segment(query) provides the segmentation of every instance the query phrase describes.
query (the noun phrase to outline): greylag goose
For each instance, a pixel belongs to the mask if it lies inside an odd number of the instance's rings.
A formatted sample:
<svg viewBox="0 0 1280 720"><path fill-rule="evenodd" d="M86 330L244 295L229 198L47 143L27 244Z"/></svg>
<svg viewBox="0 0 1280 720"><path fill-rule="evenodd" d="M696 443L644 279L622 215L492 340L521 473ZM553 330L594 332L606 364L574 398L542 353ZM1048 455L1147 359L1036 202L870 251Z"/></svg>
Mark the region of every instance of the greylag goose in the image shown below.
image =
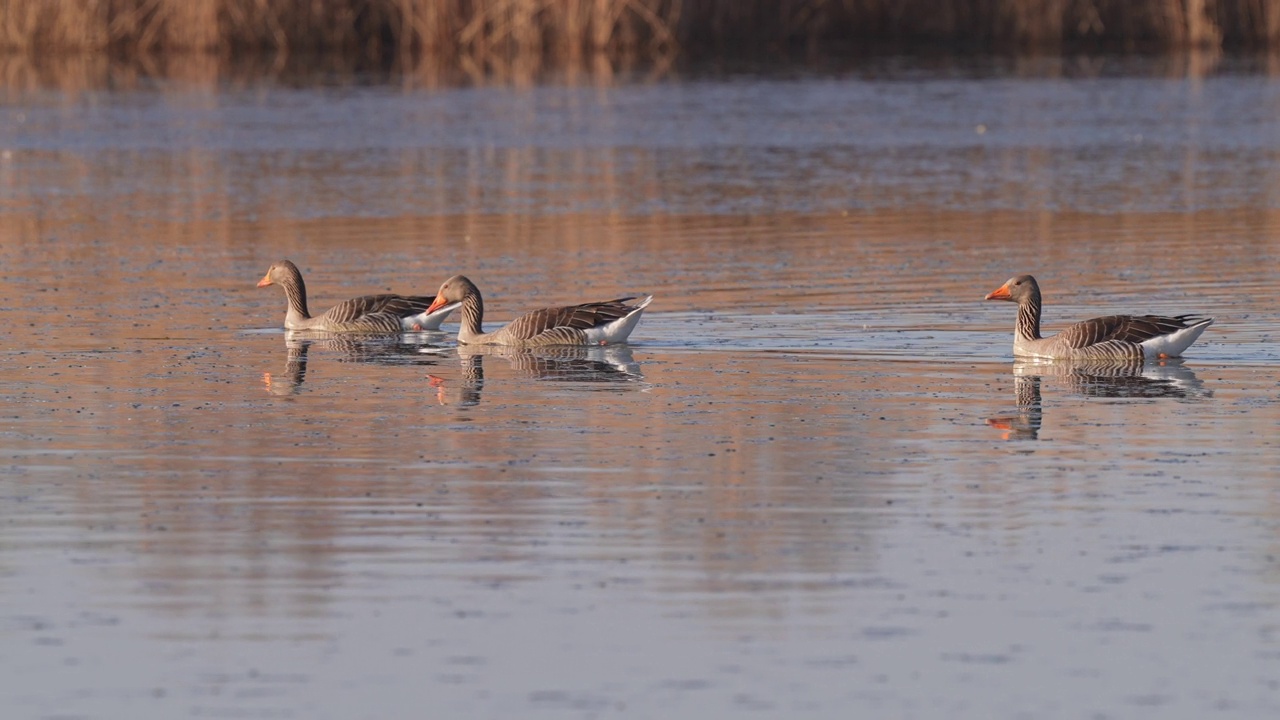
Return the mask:
<svg viewBox="0 0 1280 720"><path fill-rule="evenodd" d="M1018 307L1014 344L1014 356L1053 359L1112 361L1140 361L1180 356L1212 322L1214 318L1201 318L1196 316L1116 315L1090 319L1071 325L1052 337L1041 337L1040 326L1042 303L1040 290L1034 276L1021 275L1010 279L999 288L985 296L985 300L1002 300L1016 302Z"/></svg>
<svg viewBox="0 0 1280 720"><path fill-rule="evenodd" d="M458 307L458 303L433 303L437 298L430 296L403 296L392 294L366 295L341 302L323 313L312 318L308 311L305 285L298 267L286 259L273 264L256 286L280 285L286 295L287 309L284 326L290 330L312 330L329 332L382 333L396 333L438 329L450 312Z"/></svg>
<svg viewBox="0 0 1280 720"><path fill-rule="evenodd" d="M520 346L525 347L560 345L600 345L625 342L644 310L653 299L649 295L635 305L626 304L635 297L570 306L538 309L521 316L496 331L487 333L482 330L484 308L480 290L465 276L457 275L443 282L429 311L445 307L447 303L461 302L462 319L457 338L463 344Z"/></svg>

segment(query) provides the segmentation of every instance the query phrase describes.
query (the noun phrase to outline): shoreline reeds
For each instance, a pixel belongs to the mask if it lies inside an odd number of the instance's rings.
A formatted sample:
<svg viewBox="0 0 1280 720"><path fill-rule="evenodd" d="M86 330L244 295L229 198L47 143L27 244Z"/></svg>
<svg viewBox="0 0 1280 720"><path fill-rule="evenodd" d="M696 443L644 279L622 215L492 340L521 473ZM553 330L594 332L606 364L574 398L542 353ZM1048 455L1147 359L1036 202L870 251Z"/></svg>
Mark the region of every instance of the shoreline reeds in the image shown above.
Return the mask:
<svg viewBox="0 0 1280 720"><path fill-rule="evenodd" d="M479 56L535 52L569 57L598 52L648 54L683 52L743 53L765 46L779 49L834 44L855 48L870 43L928 44L980 50L1161 49L1244 47L1263 48L1280 46L1280 0L7 0L0 4L0 51L34 53L103 52L121 55L184 52L340 53L381 60L465 54Z"/></svg>

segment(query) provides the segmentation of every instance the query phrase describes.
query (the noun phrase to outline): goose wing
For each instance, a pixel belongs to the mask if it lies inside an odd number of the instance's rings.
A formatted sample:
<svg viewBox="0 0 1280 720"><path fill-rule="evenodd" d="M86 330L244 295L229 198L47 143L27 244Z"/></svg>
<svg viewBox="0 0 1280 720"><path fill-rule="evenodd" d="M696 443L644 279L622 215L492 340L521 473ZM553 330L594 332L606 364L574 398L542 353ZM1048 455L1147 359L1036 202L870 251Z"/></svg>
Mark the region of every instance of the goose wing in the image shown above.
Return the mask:
<svg viewBox="0 0 1280 720"><path fill-rule="evenodd" d="M347 300L332 307L324 314L325 318L336 323L349 323L370 315L384 315L396 318L407 317L425 312L434 300L434 296L403 296L392 294L380 294L357 297Z"/></svg>
<svg viewBox="0 0 1280 720"><path fill-rule="evenodd" d="M1055 338L1067 347L1079 349L1110 342L1138 344L1157 337L1168 335L1188 327L1200 319L1193 315L1169 316L1145 315L1138 316L1128 315L1114 315L1095 318L1077 323L1066 328Z"/></svg>
<svg viewBox="0 0 1280 720"><path fill-rule="evenodd" d="M636 297L626 297L613 300L560 307L539 309L516 318L503 329L511 338L525 341L545 335L564 335L567 342L574 342L572 335L610 323L626 316L636 310L636 306L626 304Z"/></svg>

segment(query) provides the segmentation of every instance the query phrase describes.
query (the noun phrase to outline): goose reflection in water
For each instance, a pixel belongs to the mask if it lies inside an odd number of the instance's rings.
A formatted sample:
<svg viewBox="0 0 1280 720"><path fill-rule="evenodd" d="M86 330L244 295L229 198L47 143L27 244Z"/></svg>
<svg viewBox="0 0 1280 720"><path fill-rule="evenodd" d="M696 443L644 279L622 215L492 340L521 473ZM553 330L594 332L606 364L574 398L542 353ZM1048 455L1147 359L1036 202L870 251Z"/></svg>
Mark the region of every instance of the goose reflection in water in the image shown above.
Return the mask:
<svg viewBox="0 0 1280 720"><path fill-rule="evenodd" d="M443 333L408 333L396 335L361 335L337 334L314 331L285 331L286 365L284 373L276 375L270 372L263 372L263 382L268 393L282 396L300 393L307 374L309 350L314 347L323 352L333 354L336 362L355 362L400 365L435 366L441 362L438 358L423 355L421 350L432 341L443 339Z"/></svg>
<svg viewBox="0 0 1280 720"><path fill-rule="evenodd" d="M490 345L459 345L456 350L462 365L462 376L456 380L431 375L431 384L437 388L437 398L440 404L478 404L480 391L484 384L483 362L486 357L502 358L520 375L538 380L583 383L583 389L635 389L643 386L644 377L628 345L515 347Z"/></svg>
<svg viewBox="0 0 1280 720"><path fill-rule="evenodd" d="M291 341L286 338L286 369L282 375L274 375L269 371L263 373L263 381L267 392L273 395L285 396L299 393L305 379L307 368L307 358L311 341Z"/></svg>
<svg viewBox="0 0 1280 720"><path fill-rule="evenodd" d="M462 372L460 378L451 380L435 375L429 375L429 384L436 389L438 403L443 406L470 407L479 404L484 382L484 371L481 353L469 356L460 356Z"/></svg>
<svg viewBox="0 0 1280 720"><path fill-rule="evenodd" d="M1145 366L1141 361L1115 362L1080 362L1027 359L1015 361L1013 368L1016 414L989 418L987 424L1004 432L1003 438L1007 440L1036 440L1043 421L1041 386L1042 378L1050 378L1052 385L1064 387L1071 393L1087 397L1151 399L1167 398L1188 400L1212 397L1212 391L1207 389L1191 370L1175 359Z"/></svg>

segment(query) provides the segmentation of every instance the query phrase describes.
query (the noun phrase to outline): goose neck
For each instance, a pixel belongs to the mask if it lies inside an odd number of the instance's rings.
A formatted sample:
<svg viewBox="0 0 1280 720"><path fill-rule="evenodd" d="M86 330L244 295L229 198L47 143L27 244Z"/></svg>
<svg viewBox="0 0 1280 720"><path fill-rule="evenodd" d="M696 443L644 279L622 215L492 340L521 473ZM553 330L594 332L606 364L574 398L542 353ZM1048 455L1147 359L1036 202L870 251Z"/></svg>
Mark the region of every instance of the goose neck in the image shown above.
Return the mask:
<svg viewBox="0 0 1280 720"><path fill-rule="evenodd" d="M462 319L459 330L459 338L466 341L483 335L482 327L484 310L482 298L478 290L473 287L467 287L464 292L461 308Z"/></svg>
<svg viewBox="0 0 1280 720"><path fill-rule="evenodd" d="M1036 340L1041 339L1040 323L1041 319L1041 299L1038 293L1034 293L1019 303L1016 331L1020 338L1028 340Z"/></svg>

